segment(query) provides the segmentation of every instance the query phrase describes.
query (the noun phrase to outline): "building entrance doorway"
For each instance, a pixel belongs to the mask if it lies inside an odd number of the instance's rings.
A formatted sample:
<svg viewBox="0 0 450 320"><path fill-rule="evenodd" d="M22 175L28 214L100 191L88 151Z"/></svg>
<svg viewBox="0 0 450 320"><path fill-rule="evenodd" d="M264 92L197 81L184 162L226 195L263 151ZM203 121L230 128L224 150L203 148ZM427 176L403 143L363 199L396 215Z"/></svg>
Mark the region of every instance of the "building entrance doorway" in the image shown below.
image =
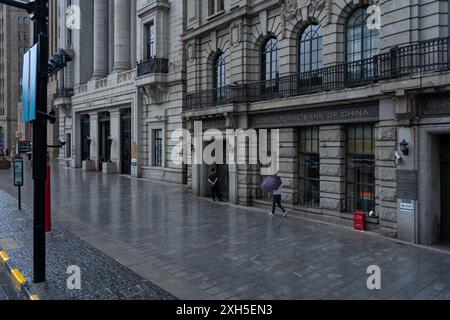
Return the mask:
<svg viewBox="0 0 450 320"><path fill-rule="evenodd" d="M90 160L90 146L91 142L90 133L90 119L88 115L83 115L85 116L81 116L80 124L81 130L81 160L84 161Z"/></svg>
<svg viewBox="0 0 450 320"><path fill-rule="evenodd" d="M131 113L131 109L127 109L122 112L121 117L121 173L125 175L131 175L131 161L132 159L131 154L132 140L131 142L132 136L132 128Z"/></svg>
<svg viewBox="0 0 450 320"><path fill-rule="evenodd" d="M450 241L450 134L441 136L440 146L441 168L441 236L442 240Z"/></svg>
<svg viewBox="0 0 450 320"><path fill-rule="evenodd" d="M100 168L102 168L102 164L111 161L111 145L112 141L110 131L110 113L103 113L99 115L99 154Z"/></svg>

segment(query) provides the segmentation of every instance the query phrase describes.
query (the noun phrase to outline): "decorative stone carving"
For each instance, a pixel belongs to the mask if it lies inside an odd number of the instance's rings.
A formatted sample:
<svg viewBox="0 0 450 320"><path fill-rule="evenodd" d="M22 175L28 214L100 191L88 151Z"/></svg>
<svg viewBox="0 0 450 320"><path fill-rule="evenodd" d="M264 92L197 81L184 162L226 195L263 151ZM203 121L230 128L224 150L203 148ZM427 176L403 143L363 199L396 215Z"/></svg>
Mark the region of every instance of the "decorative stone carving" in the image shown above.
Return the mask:
<svg viewBox="0 0 450 320"><path fill-rule="evenodd" d="M193 62L193 61L195 58L195 44L192 42L191 42L187 44L187 58L189 62Z"/></svg>
<svg viewBox="0 0 450 320"><path fill-rule="evenodd" d="M235 23L233 24L232 24L230 33L231 35L231 42L233 46L238 46L241 40L241 28L240 24Z"/></svg>
<svg viewBox="0 0 450 320"><path fill-rule="evenodd" d="M300 7L298 0L285 0L282 10L282 32L283 38L286 37L287 25L287 21L296 19L298 21L305 21L309 18L320 18L316 15L319 15L323 9L324 11L324 19L322 19L322 25L327 25L330 23L331 15L331 0L303 0L302 4Z"/></svg>
<svg viewBox="0 0 450 320"><path fill-rule="evenodd" d="M297 16L299 9L298 0L287 0L285 4L284 11L284 15L288 21L289 20L293 19Z"/></svg>
<svg viewBox="0 0 450 320"><path fill-rule="evenodd" d="M142 91L144 96L146 100L146 104L161 104L168 101L168 96L167 87L163 85L159 84L154 84L156 85L149 85L142 88Z"/></svg>

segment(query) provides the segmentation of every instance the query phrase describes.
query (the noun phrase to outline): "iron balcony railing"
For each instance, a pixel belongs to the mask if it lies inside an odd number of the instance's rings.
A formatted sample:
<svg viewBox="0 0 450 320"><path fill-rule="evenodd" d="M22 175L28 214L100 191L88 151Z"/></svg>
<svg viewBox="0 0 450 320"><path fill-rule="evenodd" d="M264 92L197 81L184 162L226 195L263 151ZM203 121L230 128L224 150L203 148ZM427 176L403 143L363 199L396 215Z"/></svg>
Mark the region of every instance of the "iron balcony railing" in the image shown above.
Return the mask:
<svg viewBox="0 0 450 320"><path fill-rule="evenodd" d="M162 58L155 58L157 57L144 61L138 62L137 67L137 71L138 77L144 76L145 75L161 73L168 73L168 59Z"/></svg>
<svg viewBox="0 0 450 320"><path fill-rule="evenodd" d="M387 52L380 54L368 59L332 66L304 73L298 73L270 80L248 82L230 85L224 87L190 93L186 95L185 111L189 111L234 103L245 103L277 99L338 90L372 84L380 81L393 79L436 71L450 70L450 38L440 38L400 47L394 47Z"/></svg>
<svg viewBox="0 0 450 320"><path fill-rule="evenodd" d="M55 95L54 93L54 97L55 101L57 99L71 98L74 94L74 89L70 88L58 88L56 91Z"/></svg>

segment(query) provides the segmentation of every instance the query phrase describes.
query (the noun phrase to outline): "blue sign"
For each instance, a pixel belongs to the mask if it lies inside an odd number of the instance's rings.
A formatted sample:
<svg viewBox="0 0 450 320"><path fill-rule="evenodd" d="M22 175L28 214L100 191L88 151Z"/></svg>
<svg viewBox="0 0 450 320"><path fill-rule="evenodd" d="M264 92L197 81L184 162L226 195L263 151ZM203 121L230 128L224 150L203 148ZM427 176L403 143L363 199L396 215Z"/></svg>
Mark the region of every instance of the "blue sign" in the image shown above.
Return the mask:
<svg viewBox="0 0 450 320"><path fill-rule="evenodd" d="M23 118L24 122L30 122L36 120L37 94L38 72L38 58L39 46L40 45L36 44L29 50L27 52L24 56L23 76L22 81L22 100Z"/></svg>

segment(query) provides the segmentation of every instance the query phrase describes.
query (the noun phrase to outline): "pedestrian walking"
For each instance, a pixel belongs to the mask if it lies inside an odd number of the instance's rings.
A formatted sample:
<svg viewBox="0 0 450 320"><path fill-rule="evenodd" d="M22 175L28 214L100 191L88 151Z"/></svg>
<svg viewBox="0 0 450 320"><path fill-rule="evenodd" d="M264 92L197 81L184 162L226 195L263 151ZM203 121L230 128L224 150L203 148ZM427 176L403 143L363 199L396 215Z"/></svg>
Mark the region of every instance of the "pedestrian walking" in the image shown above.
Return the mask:
<svg viewBox="0 0 450 320"><path fill-rule="evenodd" d="M269 214L272 216L275 215L276 209L277 207L281 209L284 217L287 217L288 213L282 205L282 195L283 183L280 177L279 178L277 174L274 175L269 177L264 180L261 187L264 192L272 192L273 196L273 201L272 210Z"/></svg>
<svg viewBox="0 0 450 320"><path fill-rule="evenodd" d="M211 171L208 181L210 183L212 192L212 197L214 202L216 201L216 197L218 198L221 203L223 200L220 193L219 180L217 169L214 167Z"/></svg>

